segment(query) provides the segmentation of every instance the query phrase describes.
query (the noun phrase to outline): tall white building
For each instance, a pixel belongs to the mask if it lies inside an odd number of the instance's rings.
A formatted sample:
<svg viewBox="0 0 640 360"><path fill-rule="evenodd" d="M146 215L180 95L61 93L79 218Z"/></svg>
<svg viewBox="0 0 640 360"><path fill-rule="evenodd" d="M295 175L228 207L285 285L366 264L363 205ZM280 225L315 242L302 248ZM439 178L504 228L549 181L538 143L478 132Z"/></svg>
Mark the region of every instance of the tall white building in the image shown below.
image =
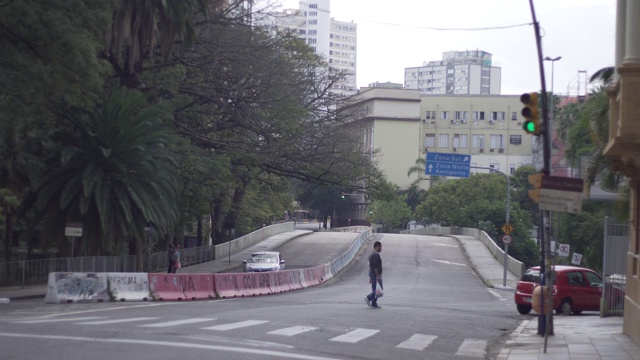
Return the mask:
<svg viewBox="0 0 640 360"><path fill-rule="evenodd" d="M468 50L466 51L454 51L444 52L441 60L426 62L421 66L405 68L405 88L410 89L420 90L423 95L499 95L501 91L501 68L493 65L492 54L481 50Z"/></svg>
<svg viewBox="0 0 640 360"><path fill-rule="evenodd" d="M268 24L289 30L303 38L316 53L322 55L331 67L345 73L343 80L336 84L332 90L336 93L347 95L357 94L356 76L357 64L357 23L337 21L330 16L330 0L304 0L299 2L299 9L285 9L280 12L274 13L265 20Z"/></svg>

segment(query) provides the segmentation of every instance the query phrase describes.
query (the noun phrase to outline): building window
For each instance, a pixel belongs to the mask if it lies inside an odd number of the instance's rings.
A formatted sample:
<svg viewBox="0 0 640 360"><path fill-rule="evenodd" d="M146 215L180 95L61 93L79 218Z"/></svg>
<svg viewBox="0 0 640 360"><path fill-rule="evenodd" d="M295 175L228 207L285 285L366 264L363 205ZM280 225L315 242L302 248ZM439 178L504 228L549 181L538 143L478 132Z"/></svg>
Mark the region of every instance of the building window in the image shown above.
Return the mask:
<svg viewBox="0 0 640 360"><path fill-rule="evenodd" d="M505 118L505 112L492 112L491 115L491 120L504 120Z"/></svg>
<svg viewBox="0 0 640 360"><path fill-rule="evenodd" d="M504 135L500 134L491 134L490 137L490 149L503 149L504 147Z"/></svg>
<svg viewBox="0 0 640 360"><path fill-rule="evenodd" d="M460 146L460 135L458 134L454 134L453 136L452 143L452 147L455 148L459 148Z"/></svg>
<svg viewBox="0 0 640 360"><path fill-rule="evenodd" d="M425 119L430 120L434 120L436 119L435 112L436 111L426 111L426 115Z"/></svg>
<svg viewBox="0 0 640 360"><path fill-rule="evenodd" d="M509 167L510 171L510 175L513 175L515 173L516 169L516 165L514 164L510 164Z"/></svg>
<svg viewBox="0 0 640 360"><path fill-rule="evenodd" d="M317 25L317 20L309 20L308 23L310 25Z"/></svg>
<svg viewBox="0 0 640 360"><path fill-rule="evenodd" d="M482 134L473 134L472 139L472 148L476 148L483 149L484 147L484 135Z"/></svg>
<svg viewBox="0 0 640 360"><path fill-rule="evenodd" d="M455 119L458 120L466 120L467 118L467 111L455 111Z"/></svg>
<svg viewBox="0 0 640 360"><path fill-rule="evenodd" d="M473 119L476 120L485 120L485 115L484 111L474 111L473 114Z"/></svg>
<svg viewBox="0 0 640 360"><path fill-rule="evenodd" d="M516 119L517 121L517 112L511 112L511 120L515 121Z"/></svg>
<svg viewBox="0 0 640 360"><path fill-rule="evenodd" d="M309 11L309 16L317 16L317 11L311 11L310 13Z"/></svg>
<svg viewBox="0 0 640 360"><path fill-rule="evenodd" d="M449 134L440 134L439 139L439 147L442 148L448 148L449 146Z"/></svg>
<svg viewBox="0 0 640 360"><path fill-rule="evenodd" d="M459 147L463 148L467 148L468 146L468 135L466 134L460 134L460 143Z"/></svg>
<svg viewBox="0 0 640 360"><path fill-rule="evenodd" d="M426 134L424 141L424 144L425 148L434 148L435 146L435 134Z"/></svg>
<svg viewBox="0 0 640 360"><path fill-rule="evenodd" d="M441 120L446 120L450 118L449 111L441 111L441 117L440 115Z"/></svg>
<svg viewBox="0 0 640 360"><path fill-rule="evenodd" d="M319 4L309 4L309 8L317 9L318 5Z"/></svg>
<svg viewBox="0 0 640 360"><path fill-rule="evenodd" d="M510 135L510 144L515 145L521 145L522 143L522 135Z"/></svg>

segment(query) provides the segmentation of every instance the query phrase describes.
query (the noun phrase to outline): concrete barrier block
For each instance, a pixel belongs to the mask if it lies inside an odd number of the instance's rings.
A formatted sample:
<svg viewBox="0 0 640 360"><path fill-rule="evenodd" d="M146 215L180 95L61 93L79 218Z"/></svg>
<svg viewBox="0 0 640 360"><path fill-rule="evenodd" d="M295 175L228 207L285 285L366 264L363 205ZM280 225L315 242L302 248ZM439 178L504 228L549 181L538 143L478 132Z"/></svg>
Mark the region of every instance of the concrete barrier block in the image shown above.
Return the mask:
<svg viewBox="0 0 640 360"><path fill-rule="evenodd" d="M109 292L107 278L104 273L69 273L53 272L48 275L47 293L45 297L45 303L89 302L97 302L110 301L111 299Z"/></svg>

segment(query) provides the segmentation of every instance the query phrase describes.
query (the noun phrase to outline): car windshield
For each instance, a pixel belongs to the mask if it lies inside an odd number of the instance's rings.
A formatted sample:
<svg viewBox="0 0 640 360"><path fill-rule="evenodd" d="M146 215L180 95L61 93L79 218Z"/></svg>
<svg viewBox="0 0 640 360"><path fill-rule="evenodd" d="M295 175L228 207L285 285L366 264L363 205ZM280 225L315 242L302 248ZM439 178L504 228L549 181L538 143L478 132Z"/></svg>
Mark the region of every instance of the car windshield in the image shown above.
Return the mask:
<svg viewBox="0 0 640 360"><path fill-rule="evenodd" d="M522 281L529 282L539 283L540 281L540 274L539 270L535 269L528 269L523 276ZM556 271L553 275L554 283L555 285L555 280L558 275Z"/></svg>
<svg viewBox="0 0 640 360"><path fill-rule="evenodd" d="M250 261L254 263L277 263L277 256L272 254L253 254Z"/></svg>

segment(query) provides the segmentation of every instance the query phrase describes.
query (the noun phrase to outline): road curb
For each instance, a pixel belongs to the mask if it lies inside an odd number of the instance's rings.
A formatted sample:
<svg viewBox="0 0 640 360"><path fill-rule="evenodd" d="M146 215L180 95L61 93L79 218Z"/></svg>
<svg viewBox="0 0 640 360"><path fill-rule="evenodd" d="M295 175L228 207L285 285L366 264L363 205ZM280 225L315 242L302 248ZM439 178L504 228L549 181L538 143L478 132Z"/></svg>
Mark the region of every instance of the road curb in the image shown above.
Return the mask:
<svg viewBox="0 0 640 360"><path fill-rule="evenodd" d="M493 284L488 280L482 276L482 275L475 266L464 245L461 240L457 237L452 235L441 235L444 237L455 239L459 245L459 247L464 255L467 261L467 262L471 268L481 280L485 285L488 288L494 288Z"/></svg>

